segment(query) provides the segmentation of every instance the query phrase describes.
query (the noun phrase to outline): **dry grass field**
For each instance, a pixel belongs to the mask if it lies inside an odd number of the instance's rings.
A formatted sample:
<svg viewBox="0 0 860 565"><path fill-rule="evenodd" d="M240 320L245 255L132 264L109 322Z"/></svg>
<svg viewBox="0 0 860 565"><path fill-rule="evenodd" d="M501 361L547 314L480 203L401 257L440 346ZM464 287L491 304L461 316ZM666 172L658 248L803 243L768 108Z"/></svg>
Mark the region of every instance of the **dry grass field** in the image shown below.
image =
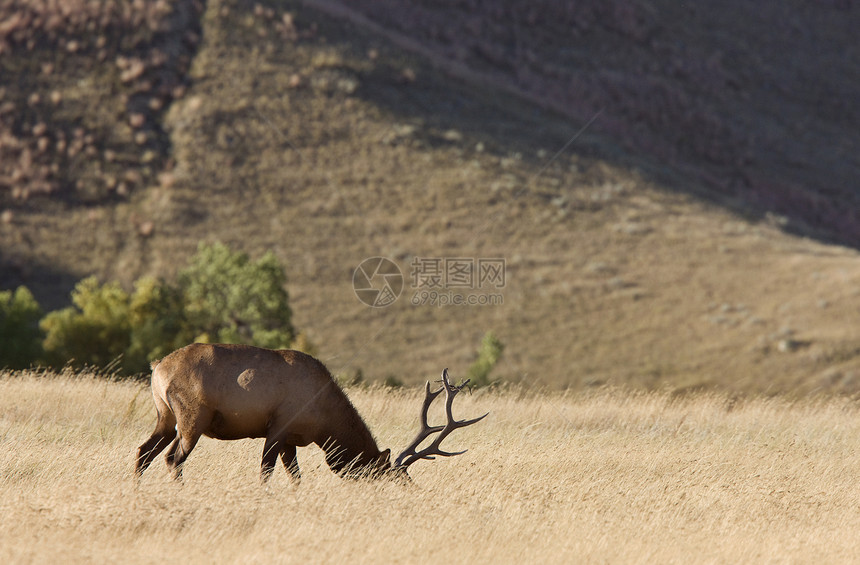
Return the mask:
<svg viewBox="0 0 860 565"><path fill-rule="evenodd" d="M851 400L734 399L714 394L674 395L603 390L577 393L478 390L458 397L457 415L467 416L490 410L487 420L450 438L448 448L469 447L469 452L457 458L417 463L412 470L415 485L338 479L325 466L319 450L311 446L298 452L305 479L299 486L292 485L281 467L266 488L256 481L262 441L221 442L204 438L186 464L184 484L172 483L160 458L138 483L131 474L133 453L150 432L155 419L147 387L141 383L104 381L87 375L4 374L0 375L0 562L101 562L152 563L178 559L191 563L227 562L248 563L423 562L582 563L834 563L855 561L860 552L860 413ZM401 447L413 436L421 393L416 389L353 388L347 392L383 446Z"/></svg>

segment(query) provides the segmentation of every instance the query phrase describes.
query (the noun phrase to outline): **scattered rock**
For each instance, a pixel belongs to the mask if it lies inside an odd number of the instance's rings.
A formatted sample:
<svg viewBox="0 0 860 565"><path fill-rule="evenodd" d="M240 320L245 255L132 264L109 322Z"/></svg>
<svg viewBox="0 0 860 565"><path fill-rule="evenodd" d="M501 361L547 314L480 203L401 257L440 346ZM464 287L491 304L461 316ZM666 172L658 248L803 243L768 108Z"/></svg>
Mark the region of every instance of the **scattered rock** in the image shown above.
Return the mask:
<svg viewBox="0 0 860 565"><path fill-rule="evenodd" d="M138 129L142 127L145 123L146 117L141 113L132 113L129 118L129 123L133 128Z"/></svg>
<svg viewBox="0 0 860 565"><path fill-rule="evenodd" d="M461 141L463 136L460 132L455 129L449 129L443 133L442 137L447 141L453 142L457 142Z"/></svg>
<svg viewBox="0 0 860 565"><path fill-rule="evenodd" d="M138 227L138 232L142 237L147 238L153 235L154 231L154 223L151 221L143 221Z"/></svg>

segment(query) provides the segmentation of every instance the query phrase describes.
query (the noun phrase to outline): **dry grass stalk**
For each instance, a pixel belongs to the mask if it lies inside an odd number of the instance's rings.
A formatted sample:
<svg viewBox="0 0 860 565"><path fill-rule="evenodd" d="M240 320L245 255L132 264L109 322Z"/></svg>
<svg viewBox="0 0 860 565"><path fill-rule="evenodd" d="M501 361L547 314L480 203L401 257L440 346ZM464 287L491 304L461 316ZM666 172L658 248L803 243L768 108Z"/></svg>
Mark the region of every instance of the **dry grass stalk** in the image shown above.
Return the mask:
<svg viewBox="0 0 860 565"><path fill-rule="evenodd" d="M187 562L326 562L421 561L428 555L445 562L828 562L849 562L860 553L860 486L860 421L855 404L843 399L790 402L773 398L732 402L724 396L703 394L684 397L606 391L577 395L476 392L461 399L464 412L492 411L483 425L463 430L449 448L469 447L469 453L458 458L417 464L412 487L385 481L343 481L331 473L316 448L299 450L305 478L297 488L280 468L266 489L256 481L262 441L219 442L203 439L186 467L184 484L173 484L161 462L137 483L132 476L133 450L149 432L153 415L147 389L139 383L102 381L86 375L5 374L0 377L0 562L93 561L154 562L175 556L180 547ZM353 401L383 445L404 445L412 435L420 390L349 389ZM431 412L431 423L442 417Z"/></svg>

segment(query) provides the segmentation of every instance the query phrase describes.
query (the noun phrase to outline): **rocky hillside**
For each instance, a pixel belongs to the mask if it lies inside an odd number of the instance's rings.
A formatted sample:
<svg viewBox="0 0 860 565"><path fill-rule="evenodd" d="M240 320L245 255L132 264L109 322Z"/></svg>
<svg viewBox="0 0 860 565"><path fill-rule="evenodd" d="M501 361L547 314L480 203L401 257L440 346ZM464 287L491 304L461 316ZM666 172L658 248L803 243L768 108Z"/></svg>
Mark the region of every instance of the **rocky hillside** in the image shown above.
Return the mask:
<svg viewBox="0 0 860 565"><path fill-rule="evenodd" d="M728 1L683 10L668 2L585 2L572 9L555 2L434 3L242 1L57 3L20 0L0 6L0 288L27 284L47 308L63 305L73 282L89 273L128 284L144 273L171 277L201 242L219 240L256 255L271 249L287 264L296 325L305 330L333 371L415 382L448 367L462 375L486 330L493 330L507 346L496 376L537 386L718 387L741 391L854 392L860 389L860 334L854 320L860 297L857 245L858 97L857 9L846 2L791 2L770 13ZM454 275L441 289L446 301L458 296L483 304L432 306L420 286L434 265L504 258L504 284L468 286ZM403 272L403 294L386 308L368 308L353 293L353 271L365 258L388 256Z"/></svg>

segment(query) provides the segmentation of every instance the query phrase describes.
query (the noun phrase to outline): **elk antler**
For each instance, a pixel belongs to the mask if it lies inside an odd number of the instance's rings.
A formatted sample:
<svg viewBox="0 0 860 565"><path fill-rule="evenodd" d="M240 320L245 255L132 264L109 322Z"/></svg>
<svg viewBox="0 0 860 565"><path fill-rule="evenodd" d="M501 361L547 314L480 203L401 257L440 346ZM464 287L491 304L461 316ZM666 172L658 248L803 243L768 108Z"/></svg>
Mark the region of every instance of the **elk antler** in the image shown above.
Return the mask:
<svg viewBox="0 0 860 565"><path fill-rule="evenodd" d="M451 384L448 379L448 371L446 367L442 374L442 388L432 393L429 380L426 384L426 395L421 409L420 418L421 428L412 443L396 458L394 467L405 469L413 463L421 459L434 459L435 455L448 457L465 453L466 450L455 452L448 452L441 450L440 443L454 430L476 423L488 415L488 413L474 419L459 421L454 419L452 412L452 405L454 397L468 384L469 379L458 386ZM443 426L429 426L427 419L428 410L432 402L444 390L446 394L446 405L447 423ZM432 434L440 432L430 445L416 452L417 447Z"/></svg>

